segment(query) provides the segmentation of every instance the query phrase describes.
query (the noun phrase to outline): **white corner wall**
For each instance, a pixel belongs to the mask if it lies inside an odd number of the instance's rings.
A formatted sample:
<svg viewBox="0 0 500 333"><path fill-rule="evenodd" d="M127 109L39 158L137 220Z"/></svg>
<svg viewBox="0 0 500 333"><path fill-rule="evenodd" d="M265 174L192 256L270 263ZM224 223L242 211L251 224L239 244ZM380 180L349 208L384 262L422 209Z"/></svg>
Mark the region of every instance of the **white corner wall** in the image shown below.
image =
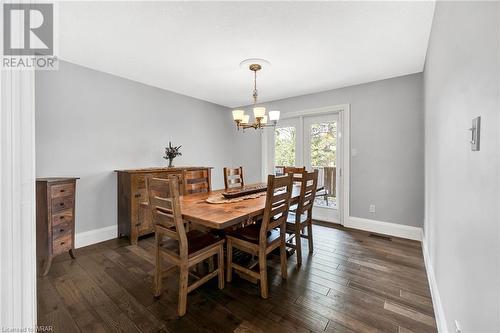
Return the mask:
<svg viewBox="0 0 500 333"><path fill-rule="evenodd" d="M500 48L500 2L466 2L437 2L424 74L426 187L425 194L426 209L424 246L436 314L441 332L455 332L455 319L461 324L462 332L500 332L500 146L499 142L500 124ZM481 151L473 152L469 148L471 119L481 115Z"/></svg>

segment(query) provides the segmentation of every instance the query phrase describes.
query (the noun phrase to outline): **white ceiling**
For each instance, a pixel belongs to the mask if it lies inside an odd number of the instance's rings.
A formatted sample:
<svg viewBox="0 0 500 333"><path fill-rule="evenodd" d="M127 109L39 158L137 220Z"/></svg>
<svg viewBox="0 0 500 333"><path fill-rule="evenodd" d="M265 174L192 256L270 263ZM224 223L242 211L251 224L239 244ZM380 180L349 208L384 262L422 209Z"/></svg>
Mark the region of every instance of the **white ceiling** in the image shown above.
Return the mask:
<svg viewBox="0 0 500 333"><path fill-rule="evenodd" d="M434 12L434 2L421 1L411 2L376 2L59 2L60 58L78 64L147 84L230 107L251 104L252 78L251 71L238 67L243 59L256 57L268 60L272 65L259 73L258 84L261 102L327 90L422 71Z"/></svg>

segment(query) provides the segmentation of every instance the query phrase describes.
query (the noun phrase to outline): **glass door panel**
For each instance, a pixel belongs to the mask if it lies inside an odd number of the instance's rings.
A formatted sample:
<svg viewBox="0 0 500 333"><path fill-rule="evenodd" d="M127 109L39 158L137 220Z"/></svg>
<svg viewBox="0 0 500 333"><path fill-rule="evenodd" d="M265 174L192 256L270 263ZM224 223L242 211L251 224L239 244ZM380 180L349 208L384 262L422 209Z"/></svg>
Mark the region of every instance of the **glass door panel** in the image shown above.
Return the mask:
<svg viewBox="0 0 500 333"><path fill-rule="evenodd" d="M275 133L275 157L274 164L276 167L281 166L294 166L296 159L296 127L282 127L280 128L276 128Z"/></svg>
<svg viewBox="0 0 500 333"><path fill-rule="evenodd" d="M304 153L306 166L309 169L319 169L318 184L322 189L317 195L315 202L315 206L327 209L337 209L337 139L338 115L326 115L322 116L308 117L304 119L305 141Z"/></svg>
<svg viewBox="0 0 500 333"><path fill-rule="evenodd" d="M302 147L301 142L302 135L300 132L300 124L297 119L285 119L274 129L273 142L273 158L272 158L274 174L281 174L283 169L279 167L298 165L297 163L301 163L302 155L300 151Z"/></svg>

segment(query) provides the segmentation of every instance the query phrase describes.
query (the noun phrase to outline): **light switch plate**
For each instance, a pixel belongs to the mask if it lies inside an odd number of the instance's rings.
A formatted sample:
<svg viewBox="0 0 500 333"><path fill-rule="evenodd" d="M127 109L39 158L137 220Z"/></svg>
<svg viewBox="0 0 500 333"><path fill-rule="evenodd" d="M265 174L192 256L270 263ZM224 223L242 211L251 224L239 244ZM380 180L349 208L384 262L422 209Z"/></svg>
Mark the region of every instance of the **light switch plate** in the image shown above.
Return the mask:
<svg viewBox="0 0 500 333"><path fill-rule="evenodd" d="M477 117L473 119L472 120L472 127L470 128L471 134L471 150L474 151L479 151L480 149L480 139L481 121L481 117Z"/></svg>

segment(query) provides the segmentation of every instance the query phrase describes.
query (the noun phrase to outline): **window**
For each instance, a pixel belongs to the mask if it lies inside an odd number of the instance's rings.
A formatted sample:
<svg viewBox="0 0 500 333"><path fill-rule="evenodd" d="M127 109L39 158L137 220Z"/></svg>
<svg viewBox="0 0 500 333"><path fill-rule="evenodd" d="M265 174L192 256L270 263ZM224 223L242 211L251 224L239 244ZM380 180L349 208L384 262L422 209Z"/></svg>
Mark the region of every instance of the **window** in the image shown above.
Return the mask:
<svg viewBox="0 0 500 333"><path fill-rule="evenodd" d="M296 131L296 127L282 127L275 130L275 166L295 166L295 153Z"/></svg>

